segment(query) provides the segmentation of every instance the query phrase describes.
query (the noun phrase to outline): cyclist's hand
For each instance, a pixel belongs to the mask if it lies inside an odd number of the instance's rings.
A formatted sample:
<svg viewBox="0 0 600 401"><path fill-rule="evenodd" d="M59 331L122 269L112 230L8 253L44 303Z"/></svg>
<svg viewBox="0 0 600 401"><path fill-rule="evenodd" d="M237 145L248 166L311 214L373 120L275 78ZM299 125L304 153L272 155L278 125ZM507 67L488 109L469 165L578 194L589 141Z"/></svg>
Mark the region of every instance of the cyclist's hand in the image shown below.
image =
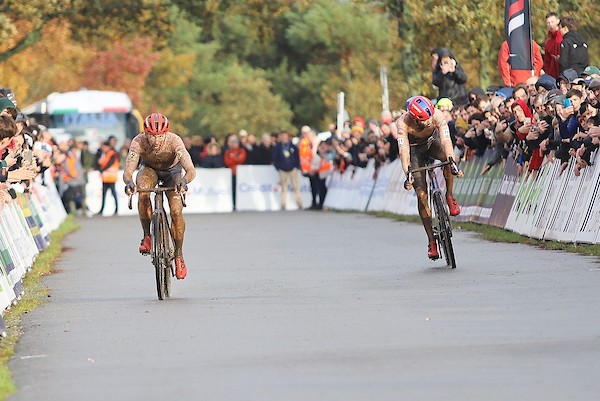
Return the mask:
<svg viewBox="0 0 600 401"><path fill-rule="evenodd" d="M135 193L136 189L136 185L132 182L130 182L126 184L125 188L125 192L127 195L131 195Z"/></svg>
<svg viewBox="0 0 600 401"><path fill-rule="evenodd" d="M453 159L454 158L449 158L450 163L451 161L450 167L450 171L452 175L462 177L463 175L462 169L461 171L458 166Z"/></svg>
<svg viewBox="0 0 600 401"><path fill-rule="evenodd" d="M412 173L412 169L409 167L408 171L406 173L406 177L407 177L404 183L404 186L405 190L409 190L412 189L413 184L414 180L414 177Z"/></svg>
<svg viewBox="0 0 600 401"><path fill-rule="evenodd" d="M182 177L177 185L177 191L183 194L184 194L187 192L188 188L187 184L188 184L186 179Z"/></svg>

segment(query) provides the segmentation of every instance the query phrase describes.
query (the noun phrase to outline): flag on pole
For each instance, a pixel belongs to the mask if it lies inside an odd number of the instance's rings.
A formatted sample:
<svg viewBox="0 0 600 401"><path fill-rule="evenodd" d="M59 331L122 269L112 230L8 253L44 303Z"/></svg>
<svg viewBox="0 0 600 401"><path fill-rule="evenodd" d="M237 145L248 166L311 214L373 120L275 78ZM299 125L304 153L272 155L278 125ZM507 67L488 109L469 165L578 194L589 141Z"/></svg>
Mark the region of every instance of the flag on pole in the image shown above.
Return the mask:
<svg viewBox="0 0 600 401"><path fill-rule="evenodd" d="M506 0L505 5L505 32L509 48L509 63L512 70L533 70L532 39L530 17L530 0Z"/></svg>

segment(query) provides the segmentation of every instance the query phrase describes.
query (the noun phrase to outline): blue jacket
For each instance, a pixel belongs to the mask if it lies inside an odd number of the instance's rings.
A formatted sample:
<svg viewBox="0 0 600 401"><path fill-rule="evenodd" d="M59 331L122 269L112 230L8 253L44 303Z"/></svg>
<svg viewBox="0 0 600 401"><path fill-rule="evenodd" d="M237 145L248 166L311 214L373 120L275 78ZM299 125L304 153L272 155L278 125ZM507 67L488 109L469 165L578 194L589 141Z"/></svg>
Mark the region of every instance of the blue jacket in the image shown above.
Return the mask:
<svg viewBox="0 0 600 401"><path fill-rule="evenodd" d="M291 141L287 143L277 143L272 152L272 156L273 164L277 170L287 171L291 171L295 168L299 169L300 167L299 153L296 147Z"/></svg>

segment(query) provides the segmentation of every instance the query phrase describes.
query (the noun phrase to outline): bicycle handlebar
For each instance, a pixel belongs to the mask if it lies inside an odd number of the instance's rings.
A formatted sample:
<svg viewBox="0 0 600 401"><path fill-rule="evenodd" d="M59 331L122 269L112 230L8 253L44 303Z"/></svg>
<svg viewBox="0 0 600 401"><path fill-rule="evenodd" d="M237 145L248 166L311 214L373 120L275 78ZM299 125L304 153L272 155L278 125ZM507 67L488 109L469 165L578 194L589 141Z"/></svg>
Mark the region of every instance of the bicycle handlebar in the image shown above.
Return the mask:
<svg viewBox="0 0 600 401"><path fill-rule="evenodd" d="M455 162L449 161L445 161L447 162L442 162L425 166L414 169L411 170L412 173L423 171L433 170L434 169L439 167L443 167L449 165L450 165Z"/></svg>
<svg viewBox="0 0 600 401"><path fill-rule="evenodd" d="M178 189L175 187L156 187L152 189L138 189L133 193L129 195L129 201L128 206L131 211L132 208L132 199L134 194L137 193L159 193L172 191L176 191ZM177 192L180 194L183 206L184 207L186 207L185 194L181 192Z"/></svg>

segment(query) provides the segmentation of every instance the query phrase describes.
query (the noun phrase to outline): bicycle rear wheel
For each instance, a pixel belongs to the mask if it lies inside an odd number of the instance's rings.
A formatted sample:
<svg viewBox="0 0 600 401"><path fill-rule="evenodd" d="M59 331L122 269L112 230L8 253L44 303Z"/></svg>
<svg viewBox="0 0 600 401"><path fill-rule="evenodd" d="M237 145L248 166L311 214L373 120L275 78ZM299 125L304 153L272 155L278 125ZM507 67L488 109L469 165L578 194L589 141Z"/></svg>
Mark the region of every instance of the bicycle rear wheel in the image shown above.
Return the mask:
<svg viewBox="0 0 600 401"><path fill-rule="evenodd" d="M456 268L456 264L452 241L452 229L447 208L444 202L441 191L436 191L433 195L433 201L439 228L438 238L442 246L442 249L448 266L452 268Z"/></svg>
<svg viewBox="0 0 600 401"><path fill-rule="evenodd" d="M165 291L166 286L165 283L165 270L164 265L165 253L163 235L163 230L165 215L159 213L153 215L151 222L152 242L152 262L155 268L156 285L158 298L160 300L164 300L167 295Z"/></svg>

